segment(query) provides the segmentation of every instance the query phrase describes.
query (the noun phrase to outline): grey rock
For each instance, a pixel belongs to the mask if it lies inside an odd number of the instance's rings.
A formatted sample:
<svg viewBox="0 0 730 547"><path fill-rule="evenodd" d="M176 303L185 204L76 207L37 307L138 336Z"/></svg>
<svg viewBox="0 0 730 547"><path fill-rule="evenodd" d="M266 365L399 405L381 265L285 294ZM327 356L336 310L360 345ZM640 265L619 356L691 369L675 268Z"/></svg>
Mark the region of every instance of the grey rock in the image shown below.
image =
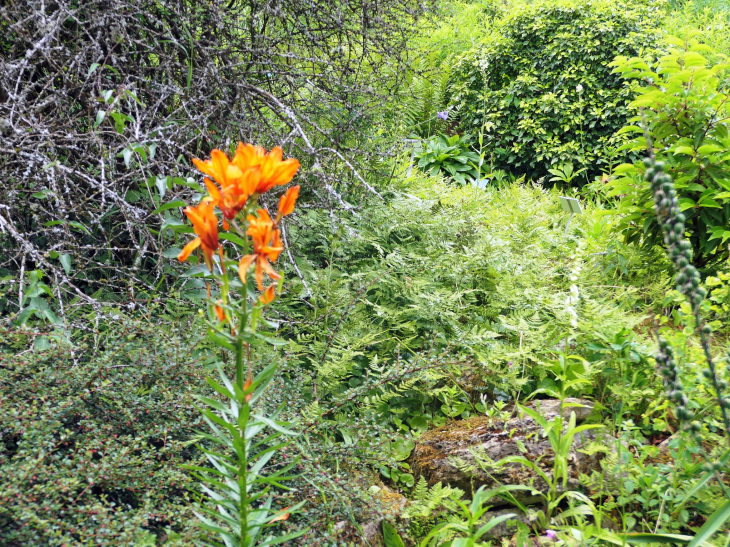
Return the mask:
<svg viewBox="0 0 730 547"><path fill-rule="evenodd" d="M384 545L384 540L382 532L382 520L377 521L373 520L367 522L362 525L364 540L363 545L374 547L380 547Z"/></svg>
<svg viewBox="0 0 730 547"><path fill-rule="evenodd" d="M477 465L476 452L482 460L495 462L509 456L523 456L534 463L550 477L554 462L554 454L549 441L539 425L529 416L518 417L516 412L511 412L509 419L501 420L480 416L461 421L453 421L440 428L424 433L417 442L411 457L411 465L415 473L424 477L430 485L440 482L460 488L469 494L482 485L492 488L502 484L531 486L536 492L523 492L515 495L522 503L533 503L540 500L539 492L547 491L547 484L535 473L519 464L509 464L498 467L488 466L486 470ZM589 456L577 451L598 436L594 429L576 434L569 458L569 475L568 488L577 488L579 475L599 468L600 454ZM529 403L533 409L539 408L542 415L549 421L556 417L561 408L558 400L542 400ZM592 402L569 398L566 402L585 405L585 408L563 407L563 414L567 419L571 411L576 413L577 423L585 419L592 409ZM507 501L494 497L488 503L494 506L505 505Z"/></svg>

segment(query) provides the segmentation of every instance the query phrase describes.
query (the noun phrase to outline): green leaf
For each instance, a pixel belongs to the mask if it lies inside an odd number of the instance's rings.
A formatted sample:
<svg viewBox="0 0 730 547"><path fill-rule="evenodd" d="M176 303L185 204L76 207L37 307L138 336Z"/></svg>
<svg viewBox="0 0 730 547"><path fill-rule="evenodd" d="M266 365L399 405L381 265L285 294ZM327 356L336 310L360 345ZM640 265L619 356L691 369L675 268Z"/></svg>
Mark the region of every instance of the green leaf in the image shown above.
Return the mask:
<svg viewBox="0 0 730 547"><path fill-rule="evenodd" d="M33 348L38 351L43 351L50 348L50 344L49 340L47 336L37 336L34 341Z"/></svg>
<svg viewBox="0 0 730 547"><path fill-rule="evenodd" d="M163 257L168 258L175 258L179 255L182 250L181 248L176 247L172 247L163 252Z"/></svg>
<svg viewBox="0 0 730 547"><path fill-rule="evenodd" d="M130 162L133 152L130 148L126 148L122 150L121 154L124 160L124 163L127 168L129 168Z"/></svg>
<svg viewBox="0 0 730 547"><path fill-rule="evenodd" d="M175 200L177 201L170 202L162 205L158 208L154 210L151 214L157 214L173 208L185 207L187 205L184 201L180 200Z"/></svg>
<svg viewBox="0 0 730 547"><path fill-rule="evenodd" d="M158 190L160 195L160 199L164 199L166 193L167 187L168 177L156 177L155 184Z"/></svg>
<svg viewBox="0 0 730 547"><path fill-rule="evenodd" d="M695 151L692 147L688 146L679 146L674 149L674 155L683 154L694 156L695 155Z"/></svg>
<svg viewBox="0 0 730 547"><path fill-rule="evenodd" d="M219 233L219 239L220 239L232 242L244 248L246 244L242 238L235 234L231 233Z"/></svg>
<svg viewBox="0 0 730 547"><path fill-rule="evenodd" d="M671 544L688 545L694 538L691 536L676 534L633 533L622 536L625 542L632 545L641 544ZM711 544L705 543L704 542L700 544L704 547L712 547Z"/></svg>
<svg viewBox="0 0 730 547"><path fill-rule="evenodd" d="M390 443L390 446L389 446L393 459L397 461L402 461L407 459L410 455L415 446L414 440L410 439L398 439L397 441Z"/></svg>
<svg viewBox="0 0 730 547"><path fill-rule="evenodd" d="M404 543L394 526L387 522L388 521L383 520L382 527L383 535L384 539L385 547L405 547Z"/></svg>
<svg viewBox="0 0 730 547"><path fill-rule="evenodd" d="M705 155L705 154L709 154L717 152L724 152L725 150L724 148L716 144L707 144L701 146L697 149L697 153Z"/></svg>
<svg viewBox="0 0 730 547"><path fill-rule="evenodd" d="M67 254L62 254L59 256L59 260L65 271L68 276L71 273L72 259L71 255Z"/></svg>

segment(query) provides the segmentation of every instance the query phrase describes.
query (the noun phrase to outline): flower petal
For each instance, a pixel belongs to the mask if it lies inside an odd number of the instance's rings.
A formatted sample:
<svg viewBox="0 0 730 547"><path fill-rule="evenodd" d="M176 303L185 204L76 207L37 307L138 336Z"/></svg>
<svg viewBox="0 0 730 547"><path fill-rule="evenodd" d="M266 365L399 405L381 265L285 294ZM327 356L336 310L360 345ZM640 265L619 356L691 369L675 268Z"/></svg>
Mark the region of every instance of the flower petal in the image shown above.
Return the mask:
<svg viewBox="0 0 730 547"><path fill-rule="evenodd" d="M247 272L251 265L256 259L257 255L253 254L244 256L240 261L238 268L239 276L241 280L244 285L246 284L246 276Z"/></svg>
<svg viewBox="0 0 730 547"><path fill-rule="evenodd" d="M278 220L282 217L290 214L294 211L295 205L299 195L300 185L296 185L296 186L289 188L285 194L280 197L278 208Z"/></svg>
<svg viewBox="0 0 730 547"><path fill-rule="evenodd" d="M199 237L197 237L190 241L183 249L179 254L177 258L181 263L187 260L192 252L200 246L202 241Z"/></svg>
<svg viewBox="0 0 730 547"><path fill-rule="evenodd" d="M275 285L272 284L271 286L267 287L263 294L260 295L258 300L262 303L266 305L270 304L275 298Z"/></svg>

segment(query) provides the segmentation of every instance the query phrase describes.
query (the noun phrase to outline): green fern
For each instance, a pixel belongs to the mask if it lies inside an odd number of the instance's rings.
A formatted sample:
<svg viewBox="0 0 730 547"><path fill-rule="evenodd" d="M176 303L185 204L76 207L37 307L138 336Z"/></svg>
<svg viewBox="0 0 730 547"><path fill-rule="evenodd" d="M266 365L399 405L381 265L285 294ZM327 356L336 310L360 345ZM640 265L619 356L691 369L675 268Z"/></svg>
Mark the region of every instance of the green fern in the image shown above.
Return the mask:
<svg viewBox="0 0 730 547"><path fill-rule="evenodd" d="M413 499L406 512L407 518L429 518L436 512L442 509L453 511L457 506L456 501L461 499L464 495L464 491L448 486L444 486L439 482L429 488L427 482L422 475L413 492Z"/></svg>

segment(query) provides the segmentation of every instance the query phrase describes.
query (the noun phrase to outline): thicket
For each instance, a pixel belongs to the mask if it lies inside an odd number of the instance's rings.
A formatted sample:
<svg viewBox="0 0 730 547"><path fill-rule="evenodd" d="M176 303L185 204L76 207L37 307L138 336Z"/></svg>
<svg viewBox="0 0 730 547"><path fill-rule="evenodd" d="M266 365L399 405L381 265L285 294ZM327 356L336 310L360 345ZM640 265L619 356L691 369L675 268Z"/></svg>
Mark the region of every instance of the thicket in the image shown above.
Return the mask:
<svg viewBox="0 0 730 547"><path fill-rule="evenodd" d="M310 201L333 210L351 209L361 195L374 190L366 178L388 178L382 164L392 143L370 139L369 129L384 117L380 107L397 91L409 60L408 38L425 5L408 1L343 3L323 10L308 1L271 3L122 0L71 1L14 0L0 5L0 164L5 182L0 193L0 273L7 288L0 309L4 313L20 312L25 273L39 268L51 279L55 296L89 304L114 298L136 306L166 284L169 267L163 253L185 228L180 222L182 201L195 195L189 181L191 157L205 157L211 149L244 140L267 146L279 145L305 161L303 179Z"/></svg>

